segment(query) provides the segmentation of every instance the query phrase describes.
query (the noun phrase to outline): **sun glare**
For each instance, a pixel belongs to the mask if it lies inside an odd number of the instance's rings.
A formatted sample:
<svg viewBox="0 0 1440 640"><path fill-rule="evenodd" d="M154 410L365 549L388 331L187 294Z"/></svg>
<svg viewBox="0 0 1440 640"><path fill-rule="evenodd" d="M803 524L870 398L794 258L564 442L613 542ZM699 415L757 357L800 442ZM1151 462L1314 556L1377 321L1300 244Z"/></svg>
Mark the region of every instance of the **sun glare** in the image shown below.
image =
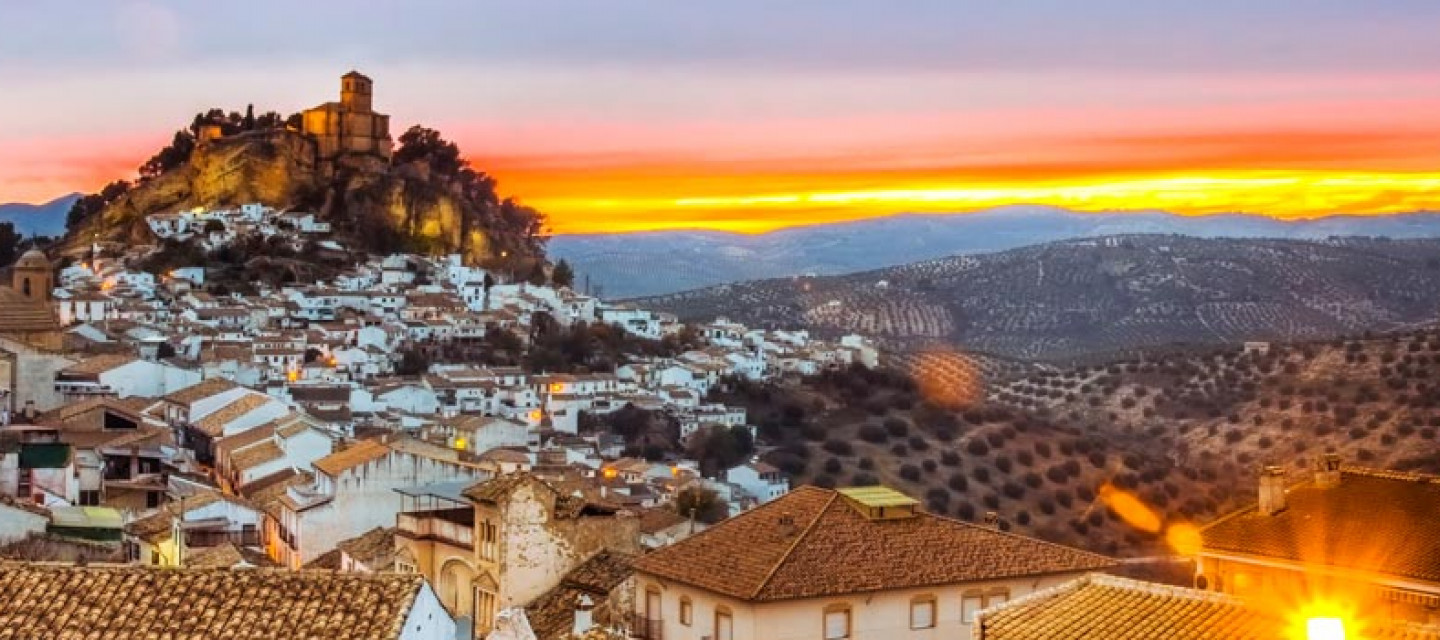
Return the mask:
<svg viewBox="0 0 1440 640"><path fill-rule="evenodd" d="M1330 617L1308 618L1306 625L1306 640L1345 640L1346 636L1343 619Z"/></svg>

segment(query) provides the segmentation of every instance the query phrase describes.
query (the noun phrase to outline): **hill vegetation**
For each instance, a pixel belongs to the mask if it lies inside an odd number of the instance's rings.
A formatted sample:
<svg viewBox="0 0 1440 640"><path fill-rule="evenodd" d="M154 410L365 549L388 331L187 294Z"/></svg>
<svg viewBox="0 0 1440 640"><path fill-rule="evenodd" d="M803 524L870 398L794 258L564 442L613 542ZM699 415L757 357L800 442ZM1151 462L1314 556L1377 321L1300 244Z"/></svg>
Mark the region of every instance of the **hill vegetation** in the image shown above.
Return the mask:
<svg viewBox="0 0 1440 640"><path fill-rule="evenodd" d="M1440 239L1338 238L1321 242L1263 239L1214 239L1142 235L1066 241L977 256L958 256L845 276L768 280L742 283L638 300L639 305L677 313L684 319L707 319L720 314L756 327L806 327L823 336L859 331L880 338L890 351L943 346L1025 360L1067 361L1170 344L1236 344L1249 340L1318 340L1368 330L1393 332L1432 320L1440 308Z"/></svg>
<svg viewBox="0 0 1440 640"><path fill-rule="evenodd" d="M761 387L737 382L721 398L747 405L758 423L767 458L799 481L831 486L886 484L923 498L930 510L977 522L993 511L1004 527L1109 553L1165 552L1165 524L1203 524L1254 499L1258 467L1274 463L1297 475L1309 472L1322 453L1337 452L1347 463L1391 469L1440 472L1440 384L1440 332L1428 330L1391 336L1274 345L1248 352L1237 349L1156 351L1099 364L1071 368L1037 367L985 383L979 396L934 396L924 382L933 368L980 371L962 356L931 357L912 372L851 370L828 373L798 385ZM1136 523L1133 504L1149 514Z"/></svg>
<svg viewBox="0 0 1440 640"><path fill-rule="evenodd" d="M314 211L353 249L372 252L462 253L477 262L524 276L542 268L544 250L543 215L512 198L500 197L495 179L469 165L456 145L434 130L416 126L401 135L390 162L368 155L341 156L332 173L316 164L314 141L294 128L296 116L282 117L274 111L258 115L213 109L196 115L188 127L175 132L170 143L139 167L136 180L117 180L75 202L67 219L71 249L96 239L135 244L153 243L145 219L149 214L259 202L279 209ZM213 124L226 136L200 144L201 130Z"/></svg>

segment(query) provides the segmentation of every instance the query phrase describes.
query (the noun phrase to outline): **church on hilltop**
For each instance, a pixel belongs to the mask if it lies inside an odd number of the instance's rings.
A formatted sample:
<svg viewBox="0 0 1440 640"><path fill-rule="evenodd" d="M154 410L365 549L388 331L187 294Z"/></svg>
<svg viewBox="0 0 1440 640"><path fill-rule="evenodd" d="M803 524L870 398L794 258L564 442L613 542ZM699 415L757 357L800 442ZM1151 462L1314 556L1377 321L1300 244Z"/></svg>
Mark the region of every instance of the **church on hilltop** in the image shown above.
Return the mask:
<svg viewBox="0 0 1440 640"><path fill-rule="evenodd" d="M341 76L341 94L339 102L328 102L304 111L302 118L302 132L315 138L318 158L323 163L330 163L344 155L354 154L374 156L389 161L394 141L389 134L389 116L375 112L372 107L373 93L373 80L355 70Z"/></svg>

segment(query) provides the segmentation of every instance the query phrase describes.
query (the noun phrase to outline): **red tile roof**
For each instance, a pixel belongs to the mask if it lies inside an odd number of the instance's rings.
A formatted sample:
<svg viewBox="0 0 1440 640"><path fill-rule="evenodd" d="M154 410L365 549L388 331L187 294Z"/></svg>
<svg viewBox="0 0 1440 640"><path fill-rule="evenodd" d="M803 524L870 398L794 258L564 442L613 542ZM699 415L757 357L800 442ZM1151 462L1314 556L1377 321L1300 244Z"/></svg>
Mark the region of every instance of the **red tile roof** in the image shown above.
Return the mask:
<svg viewBox="0 0 1440 640"><path fill-rule="evenodd" d="M1115 561L1100 555L921 512L910 518L869 520L837 492L804 485L789 494L637 560L636 570L745 600L764 601L827 596L1025 576L1097 570L1115 565Z"/></svg>
<svg viewBox="0 0 1440 640"><path fill-rule="evenodd" d="M1155 640L1270 640L1286 637L1289 623L1282 612L1248 605L1245 600L1222 594L1137 581L1105 575L1092 574L1057 587L1038 592L981 613L976 620L976 640ZM1374 640L1440 640L1440 627L1403 624L1366 629L1365 637Z"/></svg>
<svg viewBox="0 0 1440 640"><path fill-rule="evenodd" d="M1311 480L1288 488L1285 510L1271 516L1264 516L1253 506L1216 521L1202 530L1203 549L1213 553L1233 553L1353 569L1440 584L1440 503L1440 476L1346 467L1337 486L1321 489Z"/></svg>

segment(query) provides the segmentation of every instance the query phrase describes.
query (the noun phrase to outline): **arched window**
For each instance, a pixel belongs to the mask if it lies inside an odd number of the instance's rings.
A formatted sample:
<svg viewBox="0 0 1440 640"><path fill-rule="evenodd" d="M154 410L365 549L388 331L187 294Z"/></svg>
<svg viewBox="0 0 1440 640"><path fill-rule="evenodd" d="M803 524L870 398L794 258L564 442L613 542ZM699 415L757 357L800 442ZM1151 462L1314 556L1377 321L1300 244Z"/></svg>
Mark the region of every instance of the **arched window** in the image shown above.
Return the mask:
<svg viewBox="0 0 1440 640"><path fill-rule="evenodd" d="M22 293L27 296L30 296L32 291L30 278L28 276L22 280Z"/></svg>

